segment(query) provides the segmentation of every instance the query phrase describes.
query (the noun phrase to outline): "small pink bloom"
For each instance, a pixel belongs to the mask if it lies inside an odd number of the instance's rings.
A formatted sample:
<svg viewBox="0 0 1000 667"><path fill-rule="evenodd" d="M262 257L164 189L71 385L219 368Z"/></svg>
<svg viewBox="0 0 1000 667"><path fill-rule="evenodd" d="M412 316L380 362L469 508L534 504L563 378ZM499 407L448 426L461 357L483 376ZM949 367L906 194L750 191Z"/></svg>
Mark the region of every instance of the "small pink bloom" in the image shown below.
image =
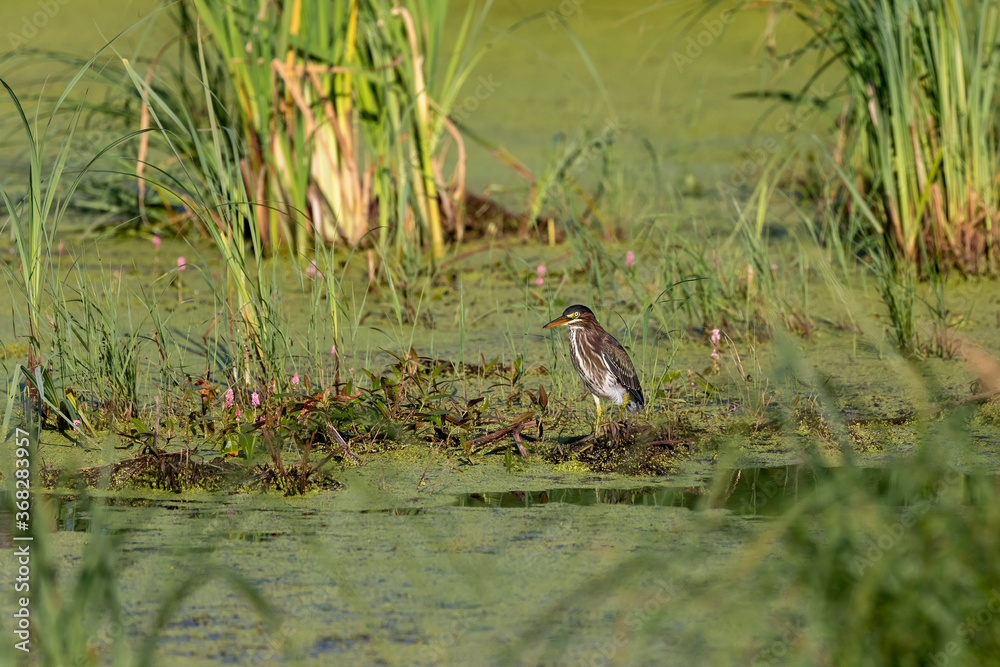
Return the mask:
<svg viewBox="0 0 1000 667"><path fill-rule="evenodd" d="M292 385L298 385L300 381L299 377L297 373L296 373L292 376L291 381Z"/></svg>
<svg viewBox="0 0 1000 667"><path fill-rule="evenodd" d="M334 357L338 356L337 355L337 349L335 344L333 344L331 350L331 355Z"/></svg>
<svg viewBox="0 0 1000 667"><path fill-rule="evenodd" d="M238 406L236 408L235 417L240 417L241 413L241 412Z"/></svg>
<svg viewBox="0 0 1000 667"><path fill-rule="evenodd" d="M717 346L721 339L721 334L720 329L716 328L711 331L711 341L713 346Z"/></svg>
<svg viewBox="0 0 1000 667"><path fill-rule="evenodd" d="M547 270L544 264L539 264L536 270L536 285L540 287L544 284L544 277L546 274Z"/></svg>
<svg viewBox="0 0 1000 667"><path fill-rule="evenodd" d="M186 267L186 261L184 256L178 256L177 261L177 265L178 271L184 271Z"/></svg>
<svg viewBox="0 0 1000 667"><path fill-rule="evenodd" d="M318 270L315 260L312 260L309 267L307 268L306 273L307 277L313 279L317 278L321 279L324 277L321 271Z"/></svg>
<svg viewBox="0 0 1000 667"><path fill-rule="evenodd" d="M635 258L633 250L628 250L626 254L626 268L630 268L633 266Z"/></svg>
<svg viewBox="0 0 1000 667"><path fill-rule="evenodd" d="M229 388L225 394L224 403L224 408L228 409L233 406L234 402L234 392L232 388Z"/></svg>
<svg viewBox="0 0 1000 667"><path fill-rule="evenodd" d="M154 248L154 250L159 250L161 243L161 239L158 235L154 235L152 238L152 244Z"/></svg>
<svg viewBox="0 0 1000 667"><path fill-rule="evenodd" d="M544 278L540 276L538 277L537 277L535 282L536 286L540 287L543 286L544 282Z"/></svg>
<svg viewBox="0 0 1000 667"><path fill-rule="evenodd" d="M75 432L79 433L81 429L81 421L82 420L77 419L73 420L73 428Z"/></svg>
<svg viewBox="0 0 1000 667"><path fill-rule="evenodd" d="M252 392L251 397L251 402L252 406L257 406L260 404L260 400L259 395L257 392Z"/></svg>

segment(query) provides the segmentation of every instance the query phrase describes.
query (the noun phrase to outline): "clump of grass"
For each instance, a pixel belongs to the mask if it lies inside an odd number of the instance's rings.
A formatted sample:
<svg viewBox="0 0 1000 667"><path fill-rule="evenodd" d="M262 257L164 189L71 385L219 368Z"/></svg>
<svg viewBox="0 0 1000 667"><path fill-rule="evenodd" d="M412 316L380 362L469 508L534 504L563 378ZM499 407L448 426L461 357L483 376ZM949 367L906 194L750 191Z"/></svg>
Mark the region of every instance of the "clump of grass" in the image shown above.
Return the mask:
<svg viewBox="0 0 1000 667"><path fill-rule="evenodd" d="M918 341L915 314L916 290L914 271L910 265L900 262L891 256L886 257L877 252L873 260L873 267L879 291L886 308L897 346L904 354L915 354L918 350Z"/></svg>
<svg viewBox="0 0 1000 667"><path fill-rule="evenodd" d="M74 193L86 173L102 154L128 137L112 143L88 162L67 186L63 179L68 170L73 140L85 102L76 102L65 128L59 121L65 104L74 88L89 72L100 50L69 81L47 116L45 124L41 125L37 116L30 121L15 92L5 80L0 80L17 114L28 147L29 175L26 194L19 200L4 184L0 184L0 197L5 205L18 256L18 274L15 283L22 291L27 312L29 347L27 374L31 374L41 360L42 332L40 328L41 304L46 277L51 275L51 260L54 239ZM49 141L59 142L53 154L49 147ZM11 270L5 263L4 270ZM57 286L59 281L50 281Z"/></svg>
<svg viewBox="0 0 1000 667"><path fill-rule="evenodd" d="M944 269L952 266L965 273L996 271L1000 263L1000 182L994 177L1000 169L1000 90L996 85L1000 72L1000 9L995 4L933 0L864 3L847 0L816 0L795 14L813 33L808 43L789 57L820 51L826 58L818 71L841 67L848 97L840 123L840 134L831 158L838 175L831 192L822 187L823 206L858 208L864 221L863 240L877 237L905 262Z"/></svg>
<svg viewBox="0 0 1000 667"><path fill-rule="evenodd" d="M253 223L255 214L252 191L240 171L241 150L234 132L220 124L214 113L210 113L208 133L203 133L183 106L158 92L125 61L125 66L143 101L155 127L180 166L180 177L163 172L156 178L147 179L185 202L207 231L221 254L226 272L224 293L229 315L240 326L240 335L230 342L234 361L231 371L236 382L242 386L256 385L261 388L284 379L288 345L283 333L277 295L277 264L269 272L263 258L264 239L258 226ZM212 93L205 82L203 92L210 101ZM207 66L203 57L201 64L203 74Z"/></svg>
<svg viewBox="0 0 1000 667"><path fill-rule="evenodd" d="M927 0L863 3L846 0L814 0L795 13L812 33L806 44L783 58L792 62L807 54L819 53L820 64L794 102L802 107L823 108L847 91L832 146L819 148L820 160L813 158L818 142L786 142L791 148L774 156L756 187L751 208L756 210L756 233L760 236L775 193L797 209L804 195L806 205L798 213L818 244L828 248L845 276L856 267L857 258L866 256L887 310L895 341L906 354L926 353L953 356L954 348L943 325L944 279L954 268L964 274L995 273L1000 265L1000 182L994 177L1000 169L1000 91L995 84L1000 76L1000 9L995 4ZM921 344L912 311L918 278L935 280L937 307L930 308L936 329L930 344ZM836 71L844 74L831 93L816 83ZM810 92L814 86L825 91L818 97Z"/></svg>
<svg viewBox="0 0 1000 667"><path fill-rule="evenodd" d="M79 108L72 118L68 131L64 134L53 164L46 168L46 155L45 139L59 108L72 86L68 87L50 115L45 129L29 120L12 88L5 81L0 80L18 114L28 147L30 159L28 192L19 202L0 184L0 190L11 224L19 259L20 269L17 284L23 291L28 326L29 348L27 371L28 376L41 361L41 332L39 324L43 283L46 272L46 264L51 252L52 240L67 205L68 197L60 204L56 196L60 194L60 182L66 166L73 134L80 115ZM82 69L73 81L73 85L86 72Z"/></svg>
<svg viewBox="0 0 1000 667"><path fill-rule="evenodd" d="M427 244L435 260L444 256L444 224L450 224L460 239L462 197L464 192L464 149L460 153L451 188L443 183L444 150L448 139L462 140L447 116L477 57L470 46L491 3L470 4L449 58L438 58L448 3L413 0L397 7L381 1L256 3L244 9L200 0L179 5L181 34L218 98L205 101L225 121L241 139L241 171L254 205L252 221L267 249L286 243L302 253L311 242L331 244L340 237L354 246L372 230L373 218L382 230L371 238L385 251L393 245L408 257Z"/></svg>
<svg viewBox="0 0 1000 667"><path fill-rule="evenodd" d="M101 157L116 146L133 138L134 134L125 135L110 143L75 170L75 177L67 184L65 176L73 172L71 161L73 142L86 100L76 100L64 126L62 119L75 88L88 74L103 48L74 73L46 116L40 112L30 121L15 92L6 81L0 80L16 112L28 148L29 174L26 193L20 199L13 195L8 185L0 183L0 196L5 206L17 253L17 271L3 262L1 270L12 273L11 284L17 287L23 297L28 335L27 365L17 367L10 381L11 390L4 416L4 429L12 416L14 396L21 393L12 390L23 377L27 387L27 397L33 405L25 405L25 413L33 410L45 416L51 410L59 416L60 429L76 421L82 411L73 397L71 387L56 387L61 378L54 378L48 368L43 368L43 344L45 339L41 324L46 283L56 316L48 316L56 348L63 350L71 349L69 342L73 334L69 325L62 281L52 260L56 235L76 191L87 174ZM133 380L128 374L128 364L109 358L107 362L126 374L115 373L122 389ZM55 150L51 150L51 141L58 142Z"/></svg>
<svg viewBox="0 0 1000 667"><path fill-rule="evenodd" d="M660 284L668 285L662 296L674 312L682 316L687 334L704 335L713 328L724 328L736 334L751 336L766 330L766 307L762 304L759 273L730 242L724 250L680 240L673 252L665 253L658 266ZM731 258L730 253L738 254L736 259Z"/></svg>

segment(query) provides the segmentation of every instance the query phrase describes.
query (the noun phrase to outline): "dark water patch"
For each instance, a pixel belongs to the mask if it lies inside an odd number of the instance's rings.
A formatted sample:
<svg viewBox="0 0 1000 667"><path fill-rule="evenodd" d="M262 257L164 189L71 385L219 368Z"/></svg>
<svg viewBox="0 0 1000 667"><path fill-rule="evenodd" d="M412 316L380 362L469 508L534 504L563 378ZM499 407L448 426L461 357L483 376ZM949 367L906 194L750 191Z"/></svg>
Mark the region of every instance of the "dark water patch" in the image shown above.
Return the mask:
<svg viewBox="0 0 1000 667"><path fill-rule="evenodd" d="M249 542L267 542L272 541L280 537L286 537L290 536L288 532L265 531L242 531L222 535L222 537Z"/></svg>
<svg viewBox="0 0 1000 667"><path fill-rule="evenodd" d="M626 489L590 487L552 489L543 491L518 491L486 493L470 493L459 497L458 505L465 507L520 508L557 503L564 503L587 506L603 504L683 508L691 510L706 509L725 509L741 515L777 514L804 491L815 486L815 477L809 468L794 465L771 468L740 469L729 472L730 482L723 493L714 499L710 497L709 483L690 487L658 486Z"/></svg>
<svg viewBox="0 0 1000 667"><path fill-rule="evenodd" d="M215 516L223 506L216 502L200 500L156 499L133 497L109 497L100 499L84 498L74 495L47 494L46 499L55 510L56 530L64 532L91 532L93 516L92 507L94 503L99 503L109 511L127 513L133 510L161 510L169 512L186 512L190 518L200 518L206 516ZM121 528L112 532L136 532L137 528Z"/></svg>
<svg viewBox="0 0 1000 667"><path fill-rule="evenodd" d="M920 502L930 494L939 493L942 484L972 489L984 478L992 487L1000 486L1000 476L951 472L933 480L914 480L901 477L898 471L891 468L821 469L799 465L736 469L718 474L728 476L728 483L713 493L710 483L691 487L661 486L626 489L590 487L553 489L541 491L521 491L470 493L459 496L457 506L473 508L521 508L560 503L588 506L606 504L683 508L691 510L726 510L740 516L778 516L794 504L810 496L821 481L833 476L844 474L856 475L856 485L881 495L895 487L905 506ZM968 502L973 502L976 495L971 490L966 492Z"/></svg>
<svg viewBox="0 0 1000 667"><path fill-rule="evenodd" d="M669 487L659 487L635 489L584 488L562 488L540 491L518 491L462 494L458 499L458 506L465 507L512 508L520 508L557 503L565 503L579 505L615 504L663 506L679 506L677 499L683 495L681 490Z"/></svg>
<svg viewBox="0 0 1000 667"><path fill-rule="evenodd" d="M395 508L371 509L360 510L359 514L384 514L394 516L412 516L426 514L427 512L427 508L420 507L402 508L397 507Z"/></svg>

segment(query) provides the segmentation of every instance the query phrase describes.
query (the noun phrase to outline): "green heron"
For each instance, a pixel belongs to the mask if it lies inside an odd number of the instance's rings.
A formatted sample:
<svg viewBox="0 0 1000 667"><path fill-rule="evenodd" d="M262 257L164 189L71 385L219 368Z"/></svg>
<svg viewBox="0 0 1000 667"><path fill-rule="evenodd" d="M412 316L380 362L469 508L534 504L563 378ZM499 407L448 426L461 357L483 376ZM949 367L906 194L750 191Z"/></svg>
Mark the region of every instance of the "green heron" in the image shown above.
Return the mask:
<svg viewBox="0 0 1000 667"><path fill-rule="evenodd" d="M620 406L628 395L627 408L629 412L639 412L645 407L645 401L637 374L630 358L618 340L601 327L590 309L582 305L574 305L567 308L560 317L542 327L569 326L570 357L580 377L594 398L597 408L597 421L600 428L601 398L608 399Z"/></svg>

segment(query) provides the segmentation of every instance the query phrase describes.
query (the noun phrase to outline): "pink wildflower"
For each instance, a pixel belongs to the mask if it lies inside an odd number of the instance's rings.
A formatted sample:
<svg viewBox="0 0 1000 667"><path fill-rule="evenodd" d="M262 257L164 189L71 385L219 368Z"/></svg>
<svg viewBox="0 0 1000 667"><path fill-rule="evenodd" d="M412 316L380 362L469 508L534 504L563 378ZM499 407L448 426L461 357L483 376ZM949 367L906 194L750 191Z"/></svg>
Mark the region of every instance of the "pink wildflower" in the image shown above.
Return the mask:
<svg viewBox="0 0 1000 667"><path fill-rule="evenodd" d="M234 392L232 388L229 388L225 394L224 401L224 408L228 409L232 407L234 403Z"/></svg>
<svg viewBox="0 0 1000 667"><path fill-rule="evenodd" d="M252 406L257 406L260 404L260 400L259 395L257 392L252 392L251 397L251 402Z"/></svg>
<svg viewBox="0 0 1000 667"><path fill-rule="evenodd" d="M77 419L76 419L74 420L73 421L73 426L74 432L75 432L79 433L81 429L81 420Z"/></svg>
<svg viewBox="0 0 1000 667"><path fill-rule="evenodd" d="M544 264L539 264L536 270L536 285L540 287L544 284L544 277L546 274L547 270Z"/></svg>
<svg viewBox="0 0 1000 667"><path fill-rule="evenodd" d="M633 250L628 250L626 254L626 268L631 268L634 264L635 257Z"/></svg>
<svg viewBox="0 0 1000 667"><path fill-rule="evenodd" d="M292 385L298 385L300 381L299 377L297 373L296 373L292 375L291 381Z"/></svg>
<svg viewBox="0 0 1000 667"><path fill-rule="evenodd" d="M178 256L177 261L177 265L178 271L184 271L186 267L186 261L184 256Z"/></svg>
<svg viewBox="0 0 1000 667"><path fill-rule="evenodd" d="M161 239L158 235L154 235L152 238L152 244L154 248L155 251L158 251L160 247L161 243Z"/></svg>
<svg viewBox="0 0 1000 667"><path fill-rule="evenodd" d="M719 353L718 346L721 339L721 334L720 329L716 328L712 330L711 337L711 341L713 346L713 350L710 356L714 360L718 359Z"/></svg>
<svg viewBox="0 0 1000 667"><path fill-rule="evenodd" d="M309 266L306 271L306 275L311 279L317 278L321 279L324 277L321 271L318 270L315 260L312 260Z"/></svg>
<svg viewBox="0 0 1000 667"><path fill-rule="evenodd" d="M334 357L338 356L337 355L337 349L335 344L333 344L331 350L331 355Z"/></svg>

